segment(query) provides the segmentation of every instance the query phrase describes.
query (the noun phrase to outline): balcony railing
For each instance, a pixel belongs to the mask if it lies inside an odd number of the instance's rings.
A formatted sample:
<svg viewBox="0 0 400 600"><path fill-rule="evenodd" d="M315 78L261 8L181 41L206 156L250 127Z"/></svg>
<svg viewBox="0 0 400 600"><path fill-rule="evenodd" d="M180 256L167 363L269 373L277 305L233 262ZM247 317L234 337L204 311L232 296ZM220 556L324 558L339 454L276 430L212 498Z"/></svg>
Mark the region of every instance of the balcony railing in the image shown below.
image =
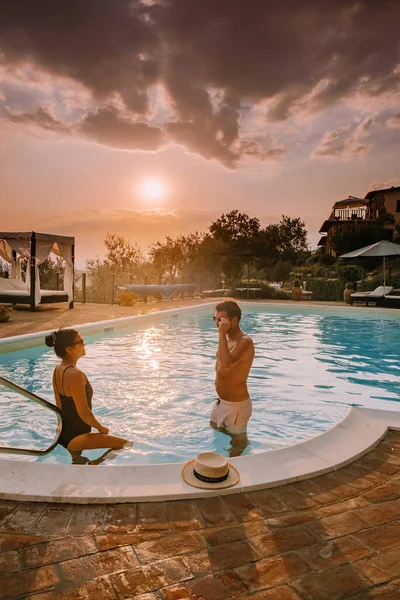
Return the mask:
<svg viewBox="0 0 400 600"><path fill-rule="evenodd" d="M331 219L336 221L349 220L367 220L367 211L362 208L359 209L349 208L347 209L336 209L332 212Z"/></svg>

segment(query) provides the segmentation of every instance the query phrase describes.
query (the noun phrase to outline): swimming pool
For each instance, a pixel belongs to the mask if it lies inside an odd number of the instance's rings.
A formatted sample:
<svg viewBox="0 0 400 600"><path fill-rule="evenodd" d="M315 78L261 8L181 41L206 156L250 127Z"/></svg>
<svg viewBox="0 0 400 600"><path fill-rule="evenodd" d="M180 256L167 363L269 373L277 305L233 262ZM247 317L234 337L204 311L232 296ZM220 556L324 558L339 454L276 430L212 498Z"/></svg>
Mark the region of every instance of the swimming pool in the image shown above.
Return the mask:
<svg viewBox="0 0 400 600"><path fill-rule="evenodd" d="M281 307L275 305L243 304L242 328L253 337L257 354L249 380L249 388L253 401L253 415L248 428L249 445L244 454L282 447L325 431L342 418L351 404L398 411L399 346L400 321L398 316L371 310ZM170 314L152 323L147 321L123 330L87 336L87 356L79 362L94 386L94 412L111 430L133 440L134 448L121 452L111 462L117 465L182 462L207 449L212 449L227 455L230 449L230 437L209 428L209 417L214 397L214 365L217 337L210 306L198 311ZM53 436L55 418L36 406L27 407L26 401L7 391L0 396L0 443L9 445L28 444L44 447ZM0 355L0 374L52 401L51 375L57 360L51 350L41 347ZM69 464L72 458L64 448L59 447L46 457L25 459ZM83 453L91 459L100 457L101 450Z"/></svg>

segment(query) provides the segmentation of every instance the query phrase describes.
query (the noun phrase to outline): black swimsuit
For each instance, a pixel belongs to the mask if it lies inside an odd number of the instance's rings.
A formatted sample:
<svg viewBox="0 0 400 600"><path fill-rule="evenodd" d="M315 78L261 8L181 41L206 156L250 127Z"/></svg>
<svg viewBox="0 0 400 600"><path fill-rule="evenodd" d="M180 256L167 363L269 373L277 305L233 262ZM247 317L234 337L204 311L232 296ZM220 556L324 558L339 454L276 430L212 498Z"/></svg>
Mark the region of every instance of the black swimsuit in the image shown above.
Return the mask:
<svg viewBox="0 0 400 600"><path fill-rule="evenodd" d="M80 418L76 408L75 403L72 397L67 396L59 391L56 381L56 371L55 369L53 376L54 383L60 398L62 418L63 422L62 430L59 442L62 446L66 448L72 439L82 434L91 433L91 427ZM90 411L92 408L93 389L87 378L86 379L85 388L87 401ZM69 366L64 371L62 375L62 390L64 393L64 375L67 370L75 367Z"/></svg>

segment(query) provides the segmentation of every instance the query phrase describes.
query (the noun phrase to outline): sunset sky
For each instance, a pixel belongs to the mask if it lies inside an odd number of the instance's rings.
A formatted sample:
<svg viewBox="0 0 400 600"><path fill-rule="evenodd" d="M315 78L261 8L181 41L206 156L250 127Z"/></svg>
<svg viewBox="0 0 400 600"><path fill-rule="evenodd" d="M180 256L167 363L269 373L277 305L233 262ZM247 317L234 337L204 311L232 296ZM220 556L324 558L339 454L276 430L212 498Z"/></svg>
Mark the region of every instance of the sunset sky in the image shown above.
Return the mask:
<svg viewBox="0 0 400 600"><path fill-rule="evenodd" d="M279 220L283 214L304 219L314 248L319 237L318 230L334 202L350 195L363 196L372 187L400 185L400 59L399 44L400 2L396 0L176 0L34 0L3 1L0 10L0 188L1 230L35 230L77 236L77 266L83 266L85 259L103 253L102 241L107 231L124 234L143 246L164 236L203 230L222 213L235 209L260 218L262 225Z"/></svg>

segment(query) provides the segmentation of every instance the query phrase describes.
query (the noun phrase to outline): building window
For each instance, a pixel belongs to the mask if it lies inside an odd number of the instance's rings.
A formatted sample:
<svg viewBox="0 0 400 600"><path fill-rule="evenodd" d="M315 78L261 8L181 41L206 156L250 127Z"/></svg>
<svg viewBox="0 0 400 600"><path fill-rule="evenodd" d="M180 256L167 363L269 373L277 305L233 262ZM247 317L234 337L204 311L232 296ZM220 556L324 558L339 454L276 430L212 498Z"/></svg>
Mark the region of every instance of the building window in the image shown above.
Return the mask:
<svg viewBox="0 0 400 600"><path fill-rule="evenodd" d="M400 212L400 200L397 200L397 205L396 212Z"/></svg>

